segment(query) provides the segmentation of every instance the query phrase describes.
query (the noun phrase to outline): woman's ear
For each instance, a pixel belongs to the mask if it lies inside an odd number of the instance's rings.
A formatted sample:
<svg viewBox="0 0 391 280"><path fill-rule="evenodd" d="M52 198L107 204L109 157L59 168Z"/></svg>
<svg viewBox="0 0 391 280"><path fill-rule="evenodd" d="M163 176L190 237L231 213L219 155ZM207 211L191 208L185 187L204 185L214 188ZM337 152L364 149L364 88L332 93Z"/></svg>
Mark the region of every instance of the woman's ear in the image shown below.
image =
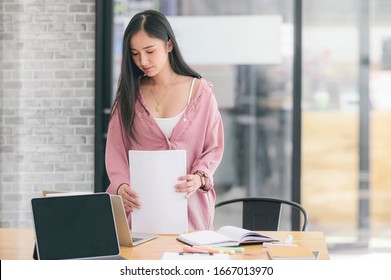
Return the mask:
<svg viewBox="0 0 391 280"><path fill-rule="evenodd" d="M173 44L170 38L167 42L167 51L170 52L171 52L173 48Z"/></svg>

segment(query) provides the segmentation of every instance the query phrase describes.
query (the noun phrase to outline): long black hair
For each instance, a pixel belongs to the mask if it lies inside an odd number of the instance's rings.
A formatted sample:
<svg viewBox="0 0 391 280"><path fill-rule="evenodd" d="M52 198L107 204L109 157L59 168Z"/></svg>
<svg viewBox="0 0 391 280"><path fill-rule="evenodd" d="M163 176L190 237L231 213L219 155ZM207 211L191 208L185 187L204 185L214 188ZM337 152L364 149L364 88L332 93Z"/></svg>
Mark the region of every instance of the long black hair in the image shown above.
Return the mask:
<svg viewBox="0 0 391 280"><path fill-rule="evenodd" d="M135 64L132 58L130 48L130 40L132 36L143 29L149 36L163 40L165 43L171 40L173 48L169 55L169 61L173 71L178 74L200 78L202 77L188 65L184 60L179 49L173 30L167 18L160 12L153 10L146 10L135 15L130 21L124 33L123 40L123 53L116 97L113 107L112 115L116 108L120 110L120 117L124 131L127 135L135 139L136 137L133 127L135 112L135 103L139 97L140 79L144 74L142 70Z"/></svg>

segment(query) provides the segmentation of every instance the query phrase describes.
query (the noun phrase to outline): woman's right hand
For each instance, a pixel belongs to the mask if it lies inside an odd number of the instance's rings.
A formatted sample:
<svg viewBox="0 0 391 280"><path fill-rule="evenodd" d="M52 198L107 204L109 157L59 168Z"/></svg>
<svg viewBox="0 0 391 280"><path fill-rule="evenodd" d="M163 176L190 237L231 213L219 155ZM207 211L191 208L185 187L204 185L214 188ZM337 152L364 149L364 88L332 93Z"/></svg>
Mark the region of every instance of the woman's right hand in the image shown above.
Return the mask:
<svg viewBox="0 0 391 280"><path fill-rule="evenodd" d="M129 213L135 209L139 209L141 206L141 204L138 198L138 194L132 189L130 188L128 184L121 184L118 189L118 195L120 195L123 201L126 213Z"/></svg>

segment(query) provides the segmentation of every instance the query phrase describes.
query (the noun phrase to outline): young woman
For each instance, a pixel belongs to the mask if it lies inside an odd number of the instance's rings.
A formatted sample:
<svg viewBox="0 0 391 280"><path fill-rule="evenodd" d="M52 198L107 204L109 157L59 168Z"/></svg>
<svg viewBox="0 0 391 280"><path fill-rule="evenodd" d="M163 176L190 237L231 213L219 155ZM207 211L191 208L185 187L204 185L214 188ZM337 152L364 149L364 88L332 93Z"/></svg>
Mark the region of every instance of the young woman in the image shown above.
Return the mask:
<svg viewBox="0 0 391 280"><path fill-rule="evenodd" d="M106 167L110 181L107 192L121 196L128 215L135 209L143 207L136 193L129 184L131 177L129 170L128 150L170 150L179 149L187 151L187 173L178 178L178 183L173 190L184 194L188 200L188 210L189 230L213 229L214 208L216 197L213 180L213 175L222 158L224 145L222 120L211 85L184 62L172 29L166 17L158 11L148 10L137 14L131 19L125 31L123 41L123 55L116 100L113 106L108 131L106 149Z"/></svg>

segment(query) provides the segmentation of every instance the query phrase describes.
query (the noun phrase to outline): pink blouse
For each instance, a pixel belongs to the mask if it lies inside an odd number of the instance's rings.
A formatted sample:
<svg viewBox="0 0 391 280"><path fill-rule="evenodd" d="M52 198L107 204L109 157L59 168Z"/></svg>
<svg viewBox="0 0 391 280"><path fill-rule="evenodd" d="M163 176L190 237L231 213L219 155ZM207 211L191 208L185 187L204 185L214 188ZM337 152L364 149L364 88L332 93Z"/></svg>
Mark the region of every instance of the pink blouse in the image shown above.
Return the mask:
<svg viewBox="0 0 391 280"><path fill-rule="evenodd" d="M184 113L174 129L170 139L165 136L148 110L142 95L135 105L134 129L137 138L137 142L124 134L121 123L118 109L115 110L109 124L106 147L106 167L110 182L107 192L115 195L120 184L132 182L129 170L128 150L170 150L183 149L187 151L187 174L191 174L197 171L202 171L206 178L206 184L203 190L199 189L193 195L188 198L188 210L189 230L196 230L213 229L214 210L216 198L213 179L213 175L222 159L224 147L224 137L223 124L216 100L211 85L205 79L201 79L198 88Z"/></svg>

